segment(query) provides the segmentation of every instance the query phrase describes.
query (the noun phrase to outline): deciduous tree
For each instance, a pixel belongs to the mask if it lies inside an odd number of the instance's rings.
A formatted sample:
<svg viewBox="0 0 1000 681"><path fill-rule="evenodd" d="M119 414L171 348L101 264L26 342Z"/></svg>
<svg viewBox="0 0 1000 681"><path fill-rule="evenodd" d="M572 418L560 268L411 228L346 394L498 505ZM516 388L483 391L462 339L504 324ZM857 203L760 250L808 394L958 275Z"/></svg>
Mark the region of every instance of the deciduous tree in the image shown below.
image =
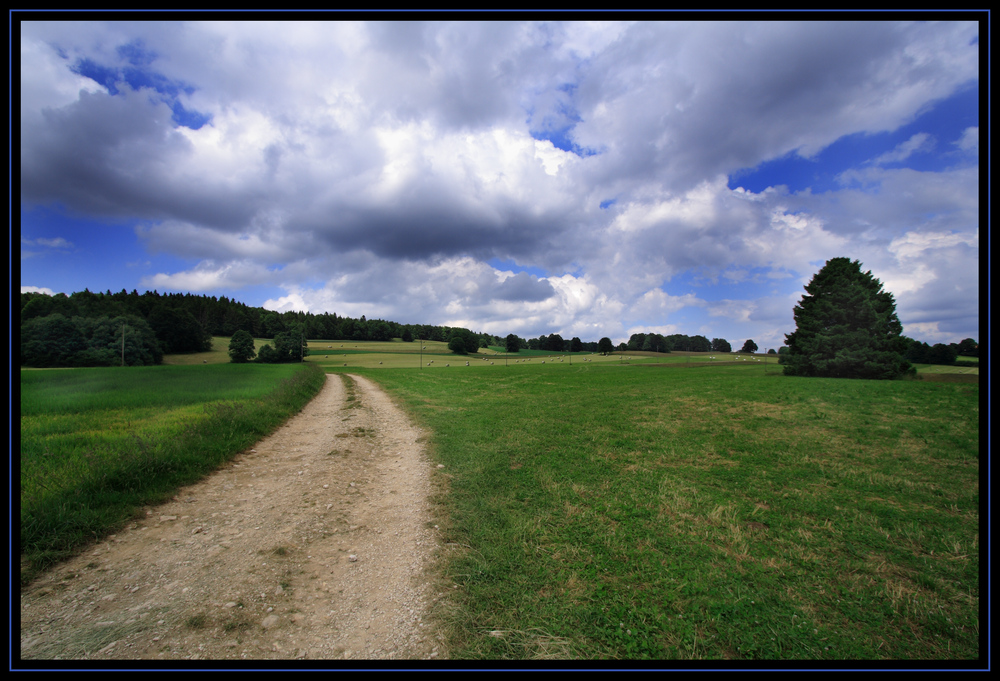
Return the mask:
<svg viewBox="0 0 1000 681"><path fill-rule="evenodd" d="M228 352L232 363L245 363L251 361L256 356L256 352L253 338L246 330L239 330L234 333L231 339Z"/></svg>

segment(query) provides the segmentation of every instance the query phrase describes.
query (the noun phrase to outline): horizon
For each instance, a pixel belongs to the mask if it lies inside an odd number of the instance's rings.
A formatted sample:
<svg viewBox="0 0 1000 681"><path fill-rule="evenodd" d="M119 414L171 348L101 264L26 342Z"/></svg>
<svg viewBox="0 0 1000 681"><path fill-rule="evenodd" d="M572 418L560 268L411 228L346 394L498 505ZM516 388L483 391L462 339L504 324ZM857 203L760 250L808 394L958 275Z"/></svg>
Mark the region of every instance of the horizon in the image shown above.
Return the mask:
<svg viewBox="0 0 1000 681"><path fill-rule="evenodd" d="M979 338L979 31L977 21L922 23L869 21L633 22L134 22L19 22L21 291L59 293L126 289L227 297L253 307L466 328L495 336L609 338L617 345L637 332L725 338L735 349L751 338L761 350L783 346L804 287L831 257L857 259L894 297L904 335L932 345Z"/></svg>

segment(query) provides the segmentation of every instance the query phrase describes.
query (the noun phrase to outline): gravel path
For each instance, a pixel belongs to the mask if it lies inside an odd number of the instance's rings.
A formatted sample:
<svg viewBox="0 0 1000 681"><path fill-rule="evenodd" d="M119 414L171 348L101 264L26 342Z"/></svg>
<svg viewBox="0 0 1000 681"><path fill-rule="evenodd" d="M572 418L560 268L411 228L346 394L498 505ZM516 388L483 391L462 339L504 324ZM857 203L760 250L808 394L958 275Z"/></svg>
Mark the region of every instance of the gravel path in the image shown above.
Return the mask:
<svg viewBox="0 0 1000 681"><path fill-rule="evenodd" d="M423 452L421 433L381 390L361 376L329 376L320 394L278 431L197 484L182 489L171 503L146 510L146 518L68 562L62 563L21 591L21 659L440 659L446 655L427 618L440 595L427 575L439 547L429 501L434 470Z"/></svg>

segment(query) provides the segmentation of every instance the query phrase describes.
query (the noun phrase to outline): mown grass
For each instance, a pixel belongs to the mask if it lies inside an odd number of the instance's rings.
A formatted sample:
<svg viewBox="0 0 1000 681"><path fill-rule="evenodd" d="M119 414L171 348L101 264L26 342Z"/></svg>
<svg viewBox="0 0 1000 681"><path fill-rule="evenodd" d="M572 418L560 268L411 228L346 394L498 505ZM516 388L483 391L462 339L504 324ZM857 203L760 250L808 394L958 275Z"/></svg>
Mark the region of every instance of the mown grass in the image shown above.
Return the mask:
<svg viewBox="0 0 1000 681"><path fill-rule="evenodd" d="M446 542L459 551L446 568L458 587L450 623L452 657L475 659L648 659L971 660L979 657L979 386L906 381L886 382L797 378L765 373L759 365L696 368L574 365L528 366L493 372L362 371L396 395L433 432L433 451L448 478Z"/></svg>
<svg viewBox="0 0 1000 681"><path fill-rule="evenodd" d="M21 372L20 477L20 541L22 582L30 580L38 571L122 526L145 505L162 502L181 486L195 481L281 424L317 393L326 377L315 367L296 365L228 365L74 369Z"/></svg>

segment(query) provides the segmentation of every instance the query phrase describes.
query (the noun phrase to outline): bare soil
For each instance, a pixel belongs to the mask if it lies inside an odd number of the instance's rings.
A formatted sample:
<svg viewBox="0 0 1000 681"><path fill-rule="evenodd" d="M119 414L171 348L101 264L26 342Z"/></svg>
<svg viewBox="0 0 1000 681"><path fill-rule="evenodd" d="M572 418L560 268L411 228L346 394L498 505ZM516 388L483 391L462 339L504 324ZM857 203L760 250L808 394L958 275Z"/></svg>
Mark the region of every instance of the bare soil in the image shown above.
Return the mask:
<svg viewBox="0 0 1000 681"><path fill-rule="evenodd" d="M436 470L425 456L421 433L376 385L359 376L329 376L320 394L278 431L197 484L181 489L170 503L145 510L145 519L54 568L21 591L21 659L155 660L282 659L442 659L446 653L428 615L442 598L431 569L440 545L429 499Z"/></svg>

